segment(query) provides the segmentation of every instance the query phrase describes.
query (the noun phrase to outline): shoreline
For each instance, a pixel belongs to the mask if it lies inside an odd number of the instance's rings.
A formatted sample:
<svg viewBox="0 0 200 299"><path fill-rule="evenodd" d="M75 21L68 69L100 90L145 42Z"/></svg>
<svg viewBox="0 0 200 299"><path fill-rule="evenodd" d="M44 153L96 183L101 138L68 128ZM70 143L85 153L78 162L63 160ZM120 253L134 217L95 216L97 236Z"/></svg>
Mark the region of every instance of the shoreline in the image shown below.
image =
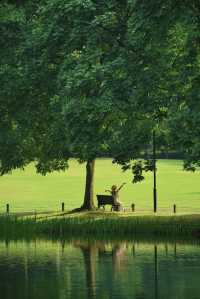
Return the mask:
<svg viewBox="0 0 200 299"><path fill-rule="evenodd" d="M200 215L198 214L169 216L153 215L136 215L132 214L103 212L96 211L94 212L68 213L51 214L32 216L26 216L6 215L0 217L0 234L7 237L18 236L35 236L64 237L73 236L77 237L82 236L88 237L125 238L131 238L139 236L146 238L152 237L179 238L200 239Z"/></svg>

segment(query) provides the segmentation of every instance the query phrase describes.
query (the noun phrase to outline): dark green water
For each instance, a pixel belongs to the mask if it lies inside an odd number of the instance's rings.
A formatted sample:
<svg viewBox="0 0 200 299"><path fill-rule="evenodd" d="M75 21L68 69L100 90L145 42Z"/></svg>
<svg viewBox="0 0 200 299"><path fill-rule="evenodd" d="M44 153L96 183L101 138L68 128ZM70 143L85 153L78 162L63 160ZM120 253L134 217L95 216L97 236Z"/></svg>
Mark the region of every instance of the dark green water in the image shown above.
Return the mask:
<svg viewBox="0 0 200 299"><path fill-rule="evenodd" d="M37 240L30 242L20 241L0 242L0 298L5 299L87 299L93 298L106 299L110 298L121 299L149 299L153 298L172 299L200 299L200 246L188 244L159 243L155 244L146 242L93 242L74 241L57 242Z"/></svg>

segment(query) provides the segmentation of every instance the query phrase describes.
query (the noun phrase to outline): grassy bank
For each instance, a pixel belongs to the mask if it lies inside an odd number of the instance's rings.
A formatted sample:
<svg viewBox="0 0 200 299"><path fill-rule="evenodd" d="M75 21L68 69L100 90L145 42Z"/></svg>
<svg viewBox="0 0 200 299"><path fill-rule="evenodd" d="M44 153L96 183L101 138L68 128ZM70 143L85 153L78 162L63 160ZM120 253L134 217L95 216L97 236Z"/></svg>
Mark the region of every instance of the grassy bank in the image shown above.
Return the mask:
<svg viewBox="0 0 200 299"><path fill-rule="evenodd" d="M85 179L85 164L79 165L75 160L71 160L69 170L62 173L55 172L44 177L36 173L32 164L27 167L24 172L19 170L14 171L11 175L7 175L0 178L0 213L4 211L6 203L10 204L11 212L33 212L34 210L41 211L57 211L61 209L61 202L65 202L66 211L81 206L83 198ZM189 173L182 170L182 162L175 160L160 160L158 163L158 209L164 213L169 213L172 209L173 204L177 204L177 210L181 213L193 213L200 212L200 190L199 185L200 173ZM132 177L131 172L123 173L120 167L112 164L111 159L98 159L96 162L95 175L95 194L101 194L113 184L120 185L123 181L128 183L120 192L120 197L125 206L129 206L135 202L136 211L143 213L146 211L152 211L153 201L152 197L153 189L153 177L152 173L148 173L145 181L138 184L132 184Z"/></svg>
<svg viewBox="0 0 200 299"><path fill-rule="evenodd" d="M24 237L29 236L31 237L43 235L43 236L56 237L85 236L117 238L120 237L132 238L138 235L145 236L159 236L187 238L196 238L200 237L200 215L170 216L136 216L113 213L93 212L89 212L87 213L61 215L50 215L46 216L42 215L36 219L33 217L16 217L12 216L4 217L0 217L0 232L1 236L7 236L13 239L15 236Z"/></svg>

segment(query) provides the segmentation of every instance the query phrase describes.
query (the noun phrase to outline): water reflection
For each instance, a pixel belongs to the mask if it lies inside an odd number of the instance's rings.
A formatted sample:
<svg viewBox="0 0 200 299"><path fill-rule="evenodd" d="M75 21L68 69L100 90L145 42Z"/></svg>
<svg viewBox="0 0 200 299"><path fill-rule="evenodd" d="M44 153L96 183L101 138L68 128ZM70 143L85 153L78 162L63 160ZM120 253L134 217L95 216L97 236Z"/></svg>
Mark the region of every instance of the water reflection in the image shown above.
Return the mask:
<svg viewBox="0 0 200 299"><path fill-rule="evenodd" d="M157 299L174 298L187 299L185 298L195 299L200 298L200 286L199 282L200 268L200 256L199 245L190 245L174 243L159 243L155 244L132 242L120 242L80 241L80 240L56 242L36 240L29 242L22 241L16 242L7 240L4 242L0 242L0 294L2 299L47 299L70 299L74 298L89 299L127 299L131 298L136 299Z"/></svg>
<svg viewBox="0 0 200 299"><path fill-rule="evenodd" d="M157 247L155 244L154 249L154 281L155 295L155 299L158 299L158 258L157 251Z"/></svg>

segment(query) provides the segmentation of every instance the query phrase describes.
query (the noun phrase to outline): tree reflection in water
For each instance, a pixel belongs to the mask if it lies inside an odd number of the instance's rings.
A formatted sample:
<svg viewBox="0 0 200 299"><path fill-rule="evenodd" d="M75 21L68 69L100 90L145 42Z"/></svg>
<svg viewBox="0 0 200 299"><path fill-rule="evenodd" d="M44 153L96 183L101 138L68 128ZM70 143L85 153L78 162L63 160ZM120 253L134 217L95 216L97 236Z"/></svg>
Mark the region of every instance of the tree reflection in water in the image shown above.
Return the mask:
<svg viewBox="0 0 200 299"><path fill-rule="evenodd" d="M126 242L118 242L110 243L94 242L90 242L74 241L74 246L81 249L83 255L85 268L86 278L86 282L88 293L88 299L95 299L99 298L99 289L97 292L97 287L98 283L96 280L96 274L98 271L98 267L107 260L107 261L112 261L111 265L111 269L107 269L107 273L105 275L109 273L107 277L107 291L104 285L103 293L104 291L105 298L111 298L112 294L112 288L115 283L115 278L117 281L117 273L121 274L126 273L127 268L128 264L128 257L126 258L127 253L127 249L132 246L133 250L133 258L135 255L135 246L130 245ZM136 292L134 298L137 299L144 298L144 293L141 289L139 292ZM119 289L124 287L119 284ZM110 265L110 263L107 264Z"/></svg>
<svg viewBox="0 0 200 299"><path fill-rule="evenodd" d="M18 242L6 240L0 243L0 298L5 299L80 299L127 299L131 298L136 299L158 299L179 298L184 299L189 298L193 299L199 298L200 288L199 282L200 268L200 253L198 244L192 245L173 243L154 243L126 242L114 241L110 242L92 241L83 241L77 240L56 242L37 240L29 242L22 241Z"/></svg>

